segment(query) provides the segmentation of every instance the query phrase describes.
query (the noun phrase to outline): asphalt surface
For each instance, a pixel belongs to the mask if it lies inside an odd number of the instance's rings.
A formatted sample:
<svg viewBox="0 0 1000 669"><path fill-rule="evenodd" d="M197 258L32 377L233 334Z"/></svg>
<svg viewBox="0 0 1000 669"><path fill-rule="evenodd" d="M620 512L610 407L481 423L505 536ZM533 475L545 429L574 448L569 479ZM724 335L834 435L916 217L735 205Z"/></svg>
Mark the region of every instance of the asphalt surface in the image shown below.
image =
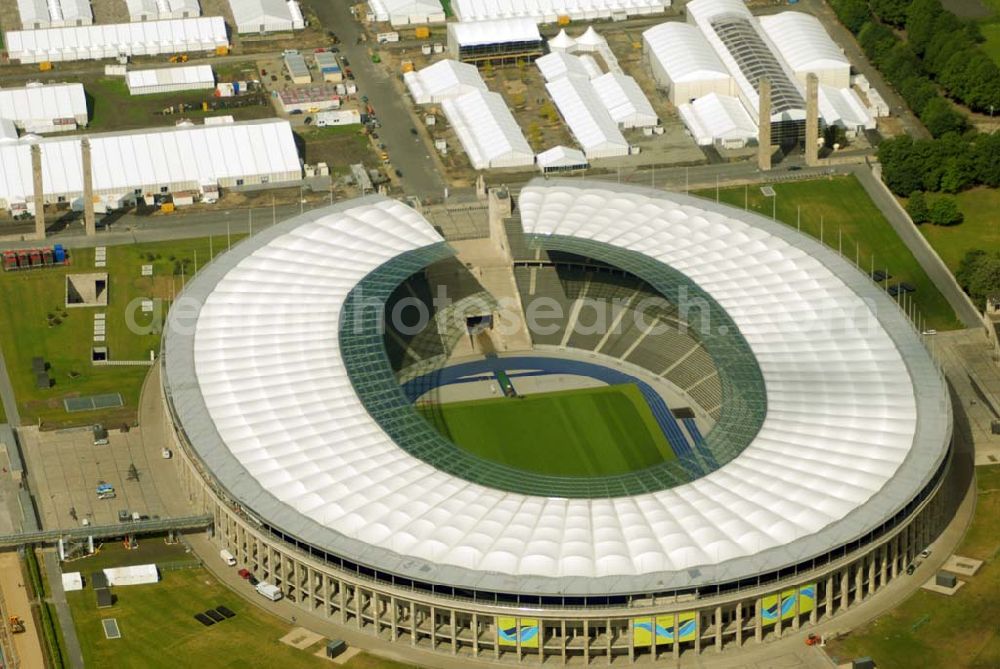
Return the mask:
<svg viewBox="0 0 1000 669"><path fill-rule="evenodd" d="M42 553L49 582L49 587L51 594L49 601L54 605L59 623L63 636L63 644L64 658L72 669L84 669L84 662L82 650L73 620L71 610L66 600L61 579L62 572L56 551L52 548L46 548Z"/></svg>
<svg viewBox="0 0 1000 669"><path fill-rule="evenodd" d="M370 42L357 44L357 39L364 31L350 12L350 4L346 2L323 0L307 0L306 4L316 13L323 26L335 32L341 41L338 45L342 57L346 56L359 88L359 95L366 95L382 126L378 128L379 142L384 143L394 170L399 170L403 176L401 180L404 193L425 198L442 198L446 184L439 174L422 137L411 132L415 124L402 90L390 77L399 76L371 63L369 48L373 46Z"/></svg>

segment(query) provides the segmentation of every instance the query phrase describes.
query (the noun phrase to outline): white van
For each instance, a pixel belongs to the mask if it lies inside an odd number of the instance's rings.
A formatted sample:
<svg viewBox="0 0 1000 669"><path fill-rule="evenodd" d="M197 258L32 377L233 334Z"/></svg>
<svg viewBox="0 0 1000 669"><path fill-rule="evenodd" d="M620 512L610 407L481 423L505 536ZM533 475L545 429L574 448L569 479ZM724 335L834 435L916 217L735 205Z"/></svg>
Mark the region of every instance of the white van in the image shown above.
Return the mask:
<svg viewBox="0 0 1000 669"><path fill-rule="evenodd" d="M226 549L222 549L219 554L221 559L229 566L236 566L237 562L234 556Z"/></svg>
<svg viewBox="0 0 1000 669"><path fill-rule="evenodd" d="M279 587L268 583L266 581L262 581L257 584L256 589L258 593L272 601L277 601L282 599L283 595Z"/></svg>

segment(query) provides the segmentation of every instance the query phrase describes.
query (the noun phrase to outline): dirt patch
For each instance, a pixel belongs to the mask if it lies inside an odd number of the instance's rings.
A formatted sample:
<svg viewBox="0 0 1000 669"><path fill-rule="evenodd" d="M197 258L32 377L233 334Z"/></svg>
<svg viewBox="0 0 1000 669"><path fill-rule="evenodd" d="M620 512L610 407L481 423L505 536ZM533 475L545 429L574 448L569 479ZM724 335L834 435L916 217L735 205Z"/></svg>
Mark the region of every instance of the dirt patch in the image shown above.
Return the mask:
<svg viewBox="0 0 1000 669"><path fill-rule="evenodd" d="M26 632L13 635L13 644L22 667L45 667L39 631L36 625L17 554L12 552L0 553L0 588L3 594L3 616L17 615L24 623Z"/></svg>
<svg viewBox="0 0 1000 669"><path fill-rule="evenodd" d="M993 11L985 4L980 0L949 0L941 4L944 8L960 18L977 20L987 18L993 16Z"/></svg>

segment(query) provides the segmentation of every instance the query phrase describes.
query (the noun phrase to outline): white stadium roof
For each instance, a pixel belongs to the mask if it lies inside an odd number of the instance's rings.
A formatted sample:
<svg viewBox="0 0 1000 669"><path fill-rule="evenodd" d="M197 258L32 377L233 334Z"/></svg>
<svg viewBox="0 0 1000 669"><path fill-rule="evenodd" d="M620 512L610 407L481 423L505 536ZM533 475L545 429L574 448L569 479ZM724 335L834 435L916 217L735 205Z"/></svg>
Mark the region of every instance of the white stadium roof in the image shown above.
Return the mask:
<svg viewBox="0 0 1000 669"><path fill-rule="evenodd" d="M689 24L677 22L668 22L656 26L643 32L643 38L653 57L657 59L670 78L672 82L691 82L722 79L730 79L731 75L699 29Z"/></svg>
<svg viewBox="0 0 1000 669"><path fill-rule="evenodd" d="M656 126L659 122L656 112L634 78L630 76L613 72L609 72L591 80L591 84L613 120L622 127L631 128L651 127Z"/></svg>
<svg viewBox="0 0 1000 669"><path fill-rule="evenodd" d="M0 118L12 120L15 124L30 130L32 124L39 123L47 125L56 119L72 118L85 123L88 116L84 87L79 83L65 83L43 84L32 83L23 87L0 89Z"/></svg>
<svg viewBox="0 0 1000 669"><path fill-rule="evenodd" d="M693 103L681 105L678 110L686 126L699 145L709 145L716 141L744 143L757 139L757 125L737 98L711 93L696 99Z"/></svg>
<svg viewBox="0 0 1000 669"><path fill-rule="evenodd" d="M537 23L555 23L560 16L567 16L574 20L590 20L611 17L615 14L635 15L661 13L670 4L669 0L534 0L530 2L523 0L455 0L452 5L456 15L462 23L514 17L526 17Z"/></svg>
<svg viewBox="0 0 1000 669"><path fill-rule="evenodd" d="M533 42L542 40L536 24L532 20L521 18L499 18L492 20L485 20L468 23L462 22L448 24L449 41L453 40L459 45L465 47L486 45L504 42Z"/></svg>
<svg viewBox="0 0 1000 669"><path fill-rule="evenodd" d="M726 310L751 349L766 383L766 415L761 429L740 454L708 475L680 486L632 496L577 498L531 496L476 484L442 472L395 444L365 407L348 375L338 330L348 294L369 274L406 252L441 253L441 237L418 212L399 202L373 196L305 214L260 232L201 270L184 291L199 313L172 311L166 330L164 387L187 440L217 481L249 511L295 538L387 573L460 587L569 595L653 591L745 578L823 555L872 531L906 506L933 480L950 442L950 402L940 374L901 310L867 277L836 253L780 223L694 197L580 180L534 181L521 191L518 204L526 233L631 252L684 274Z"/></svg>
<svg viewBox="0 0 1000 669"><path fill-rule="evenodd" d="M176 184L189 184L196 188L201 184L218 183L221 179L268 176L273 183L279 179L290 180L301 173L299 158L289 123L283 120L262 120L221 125L190 125L140 131L89 135L91 141L94 191L100 193L130 193L137 188ZM41 146L44 191L48 195L81 193L83 189L80 141L83 135L0 144L0 200L8 202L27 201L33 197L33 187L30 146L34 142Z"/></svg>
<svg viewBox="0 0 1000 669"><path fill-rule="evenodd" d="M815 16L796 11L787 11L776 14L762 16L758 18L761 27L780 54L795 73L801 73L822 70L843 68L849 73L849 61L829 35Z"/></svg>
<svg viewBox="0 0 1000 669"><path fill-rule="evenodd" d="M26 30L40 28L85 25L93 24L93 15L89 0L18 0L17 4L20 15L22 27Z"/></svg>
<svg viewBox="0 0 1000 669"><path fill-rule="evenodd" d="M476 66L450 59L446 59L417 71L404 72L404 81L411 96L417 104L437 103L446 98L456 97L475 90L488 91L487 87Z"/></svg>
<svg viewBox="0 0 1000 669"><path fill-rule="evenodd" d="M229 46L225 22L221 16L184 19L46 29L26 31L13 31L6 33L6 44L11 58L25 63L50 62L113 58L123 55L133 56L196 51L213 51L218 47Z"/></svg>
<svg viewBox="0 0 1000 669"><path fill-rule="evenodd" d="M229 0L230 5L238 33L284 32L304 29L304 20L298 3L294 0Z"/></svg>
<svg viewBox="0 0 1000 669"><path fill-rule="evenodd" d="M132 95L202 88L214 88L215 84L214 74L210 65L188 65L188 66L160 68L144 70L131 70L126 73L126 83Z"/></svg>
<svg viewBox="0 0 1000 669"><path fill-rule="evenodd" d="M568 76L546 83L546 88L573 134L589 159L625 155L629 154L629 145L592 86L590 80L575 76Z"/></svg>
<svg viewBox="0 0 1000 669"><path fill-rule="evenodd" d="M442 108L449 122L459 138L474 168L478 170L492 168L530 165L534 164L534 155L521 130L499 93L475 90L458 97L443 99Z"/></svg>

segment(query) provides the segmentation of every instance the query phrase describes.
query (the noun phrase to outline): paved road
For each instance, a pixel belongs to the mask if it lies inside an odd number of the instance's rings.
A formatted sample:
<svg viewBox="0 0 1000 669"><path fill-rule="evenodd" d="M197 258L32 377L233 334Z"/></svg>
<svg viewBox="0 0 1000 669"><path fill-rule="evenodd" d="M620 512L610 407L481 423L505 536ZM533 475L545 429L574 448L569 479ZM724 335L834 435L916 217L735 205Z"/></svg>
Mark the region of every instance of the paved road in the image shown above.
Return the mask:
<svg viewBox="0 0 1000 669"><path fill-rule="evenodd" d="M64 641L65 660L72 669L84 669L84 662L81 647L73 621L71 611L65 597L61 579L61 570L57 554L53 548L47 548L42 551L51 594L49 601L54 605Z"/></svg>
<svg viewBox="0 0 1000 669"><path fill-rule="evenodd" d="M0 350L0 397L6 417L8 423L15 428L20 425L20 417L12 385L7 370L7 366L1 347Z"/></svg>
<svg viewBox="0 0 1000 669"><path fill-rule="evenodd" d="M859 166L854 172L866 191L951 306L959 319L967 327L980 327L982 323L980 315L958 284L951 272L917 229L895 199L867 167Z"/></svg>
<svg viewBox="0 0 1000 669"><path fill-rule="evenodd" d="M306 4L314 11L324 27L335 32L340 39L341 55L347 57L358 84L360 95L367 95L382 126L378 129L379 141L385 144L394 168L400 170L403 175L402 185L405 193L412 196L441 198L445 185L422 139L412 134L414 122L409 110L409 104L391 77L397 76L372 63L368 52L369 44L357 44L357 38L363 31L349 10L350 3L326 0L307 0Z"/></svg>

